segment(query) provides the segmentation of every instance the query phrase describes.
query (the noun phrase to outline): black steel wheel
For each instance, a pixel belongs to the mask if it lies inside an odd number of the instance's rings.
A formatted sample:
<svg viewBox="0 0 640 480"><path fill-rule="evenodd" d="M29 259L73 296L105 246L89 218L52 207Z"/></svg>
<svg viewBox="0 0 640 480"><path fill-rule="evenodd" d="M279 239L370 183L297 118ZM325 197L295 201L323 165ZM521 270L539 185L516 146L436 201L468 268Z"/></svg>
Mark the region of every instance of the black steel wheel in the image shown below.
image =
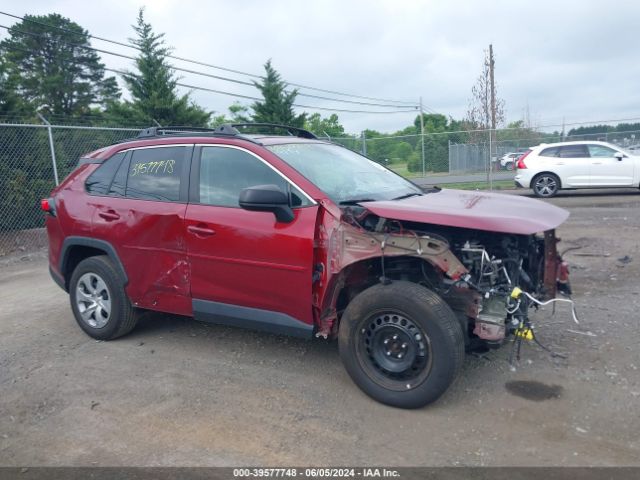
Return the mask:
<svg viewBox="0 0 640 480"><path fill-rule="evenodd" d="M435 293L419 285L403 281L395 281L388 285L379 284L362 292L349 304L342 317L339 332L339 344L340 356L347 371L356 384L368 395L380 402L402 408L418 408L436 400L447 390L459 372L464 359L464 341L462 329L455 315L444 301Z"/></svg>
<svg viewBox="0 0 640 480"><path fill-rule="evenodd" d="M360 331L356 345L358 356L362 366L370 376L377 378L378 382L385 385L390 389L404 391L413 384L418 384L428 375L431 365L430 342L429 338L419 326L402 312L390 310L374 314L367 319Z"/></svg>

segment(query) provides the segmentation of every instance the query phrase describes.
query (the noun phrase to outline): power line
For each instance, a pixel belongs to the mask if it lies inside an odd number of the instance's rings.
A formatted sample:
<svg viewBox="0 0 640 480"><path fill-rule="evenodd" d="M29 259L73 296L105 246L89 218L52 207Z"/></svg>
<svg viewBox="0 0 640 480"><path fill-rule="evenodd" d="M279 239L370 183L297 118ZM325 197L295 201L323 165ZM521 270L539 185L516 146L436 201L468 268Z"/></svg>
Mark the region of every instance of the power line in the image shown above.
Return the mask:
<svg viewBox="0 0 640 480"><path fill-rule="evenodd" d="M402 108L413 109L416 107L388 105L347 100L337 99L297 92L297 95L334 102L389 108ZM250 86L256 89L256 86L252 83L211 74L179 67L167 66L172 70L184 72L207 77L243 85ZM67 42L63 40L58 40L58 42L66 45L98 52L123 58L135 61L135 57L130 56L89 46L71 42ZM8 30L12 30L23 34L46 39L45 35L33 32L29 32L13 27L8 27L0 24L0 28ZM124 75L131 75L126 72L119 72Z"/></svg>
<svg viewBox="0 0 640 480"><path fill-rule="evenodd" d="M414 113L410 110L382 111L356 110L330 108L293 103L292 105L296 107L335 112L354 113L380 114L403 113ZM214 93L246 99L256 101L263 101L263 99L261 98L213 89L204 87L196 86L177 82L176 85L186 88ZM130 73L120 71L115 69L105 68L105 70L115 73L121 74L134 75Z"/></svg>
<svg viewBox="0 0 640 480"><path fill-rule="evenodd" d="M370 97L351 94L308 86L301 84L287 82L288 85L299 88L348 97L381 102L391 103L395 103L397 108L404 106L409 107L416 107L416 104L411 102ZM173 55L167 55L168 58L221 70L260 79L264 79L264 77L259 75L219 66L199 61ZM0 14L24 21L37 24L69 33L79 35L84 35L84 33L76 32L65 28L52 25L46 23L0 11ZM90 34L86 34L90 38L122 46L140 51L141 49L137 46L105 38ZM333 99L333 101L351 103L359 103L345 100ZM322 97L313 97L312 95L299 93L301 95L308 96L314 98L324 98ZM243 83L239 80L227 79L237 83ZM132 58L124 55L114 54L126 58ZM101 50L97 50L105 53L109 53ZM387 105L387 107L393 107L393 105ZM222 79L224 77L213 77ZM386 106L384 105L374 105L377 106ZM426 111L430 109L425 107ZM245 84L253 85L246 82Z"/></svg>

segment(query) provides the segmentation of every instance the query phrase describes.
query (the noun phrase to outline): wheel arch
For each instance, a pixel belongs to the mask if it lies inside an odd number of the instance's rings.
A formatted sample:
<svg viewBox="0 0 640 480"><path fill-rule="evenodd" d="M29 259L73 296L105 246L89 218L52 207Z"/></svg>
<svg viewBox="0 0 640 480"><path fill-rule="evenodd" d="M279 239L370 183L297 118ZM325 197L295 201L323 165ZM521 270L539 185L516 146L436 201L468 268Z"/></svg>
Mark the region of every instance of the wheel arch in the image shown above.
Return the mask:
<svg viewBox="0 0 640 480"><path fill-rule="evenodd" d="M333 276L327 289L322 308L321 323L321 331L326 327L327 318L331 324L331 332L334 336L338 332L341 314L358 294L370 287L383 281L381 277L381 266L383 261L408 262L413 265L416 269L405 272L410 278L399 278L393 273L386 278L391 282L401 280L419 284L419 280L415 275L411 278L411 274L417 270L424 271L438 275L442 273L442 269L428 258L408 255L391 257L384 259L380 256L363 259L346 266L338 275Z"/></svg>
<svg viewBox="0 0 640 480"><path fill-rule="evenodd" d="M561 177L557 174L551 171L545 171L547 170L536 173L533 177L530 183L532 189L536 180L541 176L546 174L547 175L552 175L558 179L558 190L559 190L563 188L562 181Z"/></svg>
<svg viewBox="0 0 640 480"><path fill-rule="evenodd" d="M89 237L73 236L65 238L62 246L59 264L59 270L63 275L65 291L69 291L69 284L72 273L79 263L83 260L92 256L107 255L113 264L123 280L125 287L128 282L128 277L121 261L115 249L109 242Z"/></svg>

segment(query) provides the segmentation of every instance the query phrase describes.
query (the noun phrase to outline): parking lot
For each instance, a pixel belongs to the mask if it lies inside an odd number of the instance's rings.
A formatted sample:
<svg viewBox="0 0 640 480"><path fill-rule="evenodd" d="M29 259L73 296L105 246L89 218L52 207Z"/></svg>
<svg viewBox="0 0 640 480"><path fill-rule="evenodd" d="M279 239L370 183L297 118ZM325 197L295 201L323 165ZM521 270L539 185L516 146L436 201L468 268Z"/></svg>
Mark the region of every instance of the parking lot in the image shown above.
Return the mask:
<svg viewBox="0 0 640 480"><path fill-rule="evenodd" d="M525 344L519 368L513 373L507 363L510 345L484 355L468 355L461 377L438 403L413 412L390 408L370 400L350 381L338 358L336 342L299 340L199 323L187 318L148 313L131 335L112 342L98 342L86 336L74 322L66 295L50 280L45 257L34 255L2 264L0 283L0 466L38 465L205 465L396 465L640 465L640 362L638 335L640 331L640 193L636 190L597 192L569 192L549 201L570 210L571 218L559 229L560 251L577 246L567 254L581 325L574 324L566 305L560 305L553 316L549 308L534 314L539 339L553 350L567 355L567 359L555 358L534 345Z"/></svg>

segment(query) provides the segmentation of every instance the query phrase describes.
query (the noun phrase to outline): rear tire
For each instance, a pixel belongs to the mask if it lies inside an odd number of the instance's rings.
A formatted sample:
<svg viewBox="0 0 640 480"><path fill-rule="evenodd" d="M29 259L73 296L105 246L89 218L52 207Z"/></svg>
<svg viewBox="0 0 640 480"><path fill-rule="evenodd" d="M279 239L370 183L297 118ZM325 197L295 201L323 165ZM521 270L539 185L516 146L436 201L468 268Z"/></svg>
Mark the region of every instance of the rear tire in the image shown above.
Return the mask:
<svg viewBox="0 0 640 480"><path fill-rule="evenodd" d="M508 162L506 165L506 170L511 171L515 170L514 169L514 163L512 162Z"/></svg>
<svg viewBox="0 0 640 480"><path fill-rule="evenodd" d="M447 390L458 374L464 361L464 338L460 324L447 304L435 293L417 284L403 281L395 281L388 285L376 285L360 293L347 307L342 317L338 335L340 356L347 372L355 383L368 395L381 403L402 408L418 408L435 401Z"/></svg>
<svg viewBox="0 0 640 480"><path fill-rule="evenodd" d="M87 258L79 263L72 274L69 287L71 307L77 322L82 329L91 337L100 340L111 340L129 333L135 327L140 313L131 304L125 292L123 281L108 256L96 256Z"/></svg>
<svg viewBox="0 0 640 480"><path fill-rule="evenodd" d="M542 173L533 178L531 183L533 192L537 197L544 198L550 198L555 196L560 189L561 185L559 177L557 175L550 173Z"/></svg>

